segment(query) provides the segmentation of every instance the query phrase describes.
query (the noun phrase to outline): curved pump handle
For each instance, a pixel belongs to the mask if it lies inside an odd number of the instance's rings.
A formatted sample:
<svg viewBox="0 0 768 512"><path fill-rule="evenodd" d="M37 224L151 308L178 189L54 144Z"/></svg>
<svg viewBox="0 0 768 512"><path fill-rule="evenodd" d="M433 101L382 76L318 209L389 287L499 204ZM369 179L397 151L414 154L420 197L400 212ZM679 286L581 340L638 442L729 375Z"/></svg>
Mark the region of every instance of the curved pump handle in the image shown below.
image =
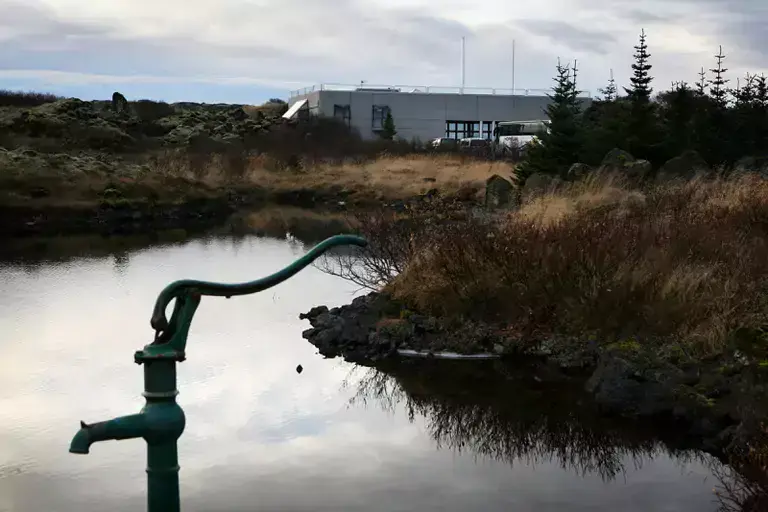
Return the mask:
<svg viewBox="0 0 768 512"><path fill-rule="evenodd" d="M156 301L151 319L151 325L157 334L154 345L162 343L183 354L187 333L192 317L202 295L232 297L230 296L253 294L270 288L290 278L331 248L339 246L349 245L363 247L367 246L367 241L363 238L351 235L338 235L329 238L318 244L304 255L285 268L264 278L253 281L235 284L229 284L192 280L180 280L172 283L162 290ZM168 306L173 299L176 300L170 323L164 314Z"/></svg>

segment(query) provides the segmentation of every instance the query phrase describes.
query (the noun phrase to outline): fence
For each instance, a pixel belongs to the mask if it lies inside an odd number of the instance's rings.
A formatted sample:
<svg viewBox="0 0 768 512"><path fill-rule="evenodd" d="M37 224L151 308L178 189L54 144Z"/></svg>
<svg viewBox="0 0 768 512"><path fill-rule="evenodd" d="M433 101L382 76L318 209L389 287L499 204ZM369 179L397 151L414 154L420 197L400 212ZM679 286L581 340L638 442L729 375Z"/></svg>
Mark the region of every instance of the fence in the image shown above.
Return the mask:
<svg viewBox="0 0 768 512"><path fill-rule="evenodd" d="M388 85L356 84L323 83L290 91L290 98L301 96L318 91L346 91L408 93L435 94L460 94L493 95L543 96L552 93L551 89L497 88L475 87L458 87L411 85ZM592 94L588 91L581 91L578 96L590 98Z"/></svg>

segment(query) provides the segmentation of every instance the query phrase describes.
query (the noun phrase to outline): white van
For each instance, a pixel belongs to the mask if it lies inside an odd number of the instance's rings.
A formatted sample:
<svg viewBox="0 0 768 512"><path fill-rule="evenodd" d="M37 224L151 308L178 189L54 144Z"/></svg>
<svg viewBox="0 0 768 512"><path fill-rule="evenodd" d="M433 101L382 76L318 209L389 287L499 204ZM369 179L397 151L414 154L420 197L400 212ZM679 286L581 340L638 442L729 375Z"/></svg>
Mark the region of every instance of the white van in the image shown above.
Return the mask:
<svg viewBox="0 0 768 512"><path fill-rule="evenodd" d="M494 131L494 140L497 147L504 149L515 149L524 150L525 146L538 137L542 133L549 133L551 121L547 120L533 120L531 121L513 121L497 122Z"/></svg>

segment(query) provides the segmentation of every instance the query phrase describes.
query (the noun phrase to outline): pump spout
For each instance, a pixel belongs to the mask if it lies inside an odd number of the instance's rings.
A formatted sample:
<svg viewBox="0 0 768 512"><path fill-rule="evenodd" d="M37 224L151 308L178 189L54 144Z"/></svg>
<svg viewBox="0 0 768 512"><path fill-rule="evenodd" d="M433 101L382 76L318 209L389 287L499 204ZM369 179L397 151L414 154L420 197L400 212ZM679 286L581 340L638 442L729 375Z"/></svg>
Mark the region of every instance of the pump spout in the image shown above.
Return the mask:
<svg viewBox="0 0 768 512"><path fill-rule="evenodd" d="M77 454L88 454L91 444L102 441L128 439L144 437L147 432L146 414L142 413L119 417L107 421L95 423L89 425L81 421L81 429L76 433L71 442L69 452Z"/></svg>

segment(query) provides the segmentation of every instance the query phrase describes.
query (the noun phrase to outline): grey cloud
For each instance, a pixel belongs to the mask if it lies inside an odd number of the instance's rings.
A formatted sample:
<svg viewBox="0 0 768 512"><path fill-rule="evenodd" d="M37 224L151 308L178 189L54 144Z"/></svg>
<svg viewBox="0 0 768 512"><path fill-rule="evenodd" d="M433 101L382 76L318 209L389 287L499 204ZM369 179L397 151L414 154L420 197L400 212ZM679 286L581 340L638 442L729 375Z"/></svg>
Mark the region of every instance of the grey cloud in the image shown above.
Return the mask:
<svg viewBox="0 0 768 512"><path fill-rule="evenodd" d="M457 42L460 34L472 32L459 23L428 16L409 10L388 11L384 13L365 11L351 2L323 2L309 4L296 0L284 0L248 14L234 1L224 3L216 21L232 30L263 30L259 23L275 26L285 23L306 34L306 39L300 42L288 36L251 44L237 44L215 41L202 41L193 35L152 38L125 37L117 27L59 21L50 11L13 2L5 7L0 26L24 26L24 31L0 48L0 67L85 72L108 74L168 75L220 74L249 75L290 80L300 80L315 76L326 81L367 79L381 81L391 80L391 70L407 65L412 69L441 69L454 55L446 55L446 47Z"/></svg>
<svg viewBox="0 0 768 512"><path fill-rule="evenodd" d="M519 20L516 25L532 34L541 35L549 38L555 42L563 44L576 51L584 51L599 54L605 54L609 52L611 43L615 43L616 39L612 34L602 29L588 30L566 21L533 19L534 20Z"/></svg>
<svg viewBox="0 0 768 512"><path fill-rule="evenodd" d="M60 42L62 38L73 35L86 37L93 36L103 36L109 32L109 28L92 24L85 22L75 23L56 19L50 12L38 5L26 4L14 2L2 2L2 16L0 20L0 27L4 26L13 29L21 31L21 40L29 42L41 38L45 39L53 37Z"/></svg>
<svg viewBox="0 0 768 512"><path fill-rule="evenodd" d="M632 8L621 14L628 19L634 22L643 24L650 23L668 22L672 20L673 16L656 13L640 9Z"/></svg>
<svg viewBox="0 0 768 512"><path fill-rule="evenodd" d="M363 79L373 83L400 82L429 85L458 85L460 36L467 36L467 85L509 87L511 80L511 39L517 37L517 86L549 88L557 56L567 60L579 57L583 87L591 91L604 85L609 69L628 69L637 32L646 25L656 70L665 82L675 77L680 67L690 67L692 76L678 77L692 80L696 69L710 61L690 63L701 56L666 54L652 48L655 27L682 25L694 34L720 36L733 68L753 68L768 58L768 22L765 8L756 1L728 6L724 0L650 0L639 9L635 1L619 0L598 9L584 0L577 0L574 8L586 22L564 16L560 19L530 19L521 8L521 19L471 27L459 21L442 18L439 12L401 8L382 8L355 0L274 0L258 6L238 0L222 0L211 23L195 18L190 26L174 25L165 36L130 36L123 27L104 22L61 20L52 12L30 4L0 0L3 11L0 27L23 28L20 34L0 46L0 68L53 70L120 75L188 76L266 78L279 81L356 83ZM216 26L225 34L245 34L226 41L210 30Z"/></svg>
<svg viewBox="0 0 768 512"><path fill-rule="evenodd" d="M21 26L24 30L11 40L11 44L0 45L0 68L13 69L33 69L117 75L193 76L203 74L214 76L254 68L242 65L244 61L259 63L259 70L297 59L295 53L267 44L257 45L212 44L179 37L148 39L126 37L113 27L95 25L88 23L63 22L56 19L49 12L29 6L11 4L0 21L0 26Z"/></svg>
<svg viewBox="0 0 768 512"><path fill-rule="evenodd" d="M620 15L639 23L661 22L682 24L693 28L691 32L711 36L732 55L734 63L743 66L760 66L768 59L768 4L763 0L741 0L737 2L730 0L673 0L655 1L645 5L647 10L638 11L634 6L636 2L629 0L619 0L612 5ZM713 47L713 54L717 52L717 47ZM652 14L647 11L656 8Z"/></svg>

